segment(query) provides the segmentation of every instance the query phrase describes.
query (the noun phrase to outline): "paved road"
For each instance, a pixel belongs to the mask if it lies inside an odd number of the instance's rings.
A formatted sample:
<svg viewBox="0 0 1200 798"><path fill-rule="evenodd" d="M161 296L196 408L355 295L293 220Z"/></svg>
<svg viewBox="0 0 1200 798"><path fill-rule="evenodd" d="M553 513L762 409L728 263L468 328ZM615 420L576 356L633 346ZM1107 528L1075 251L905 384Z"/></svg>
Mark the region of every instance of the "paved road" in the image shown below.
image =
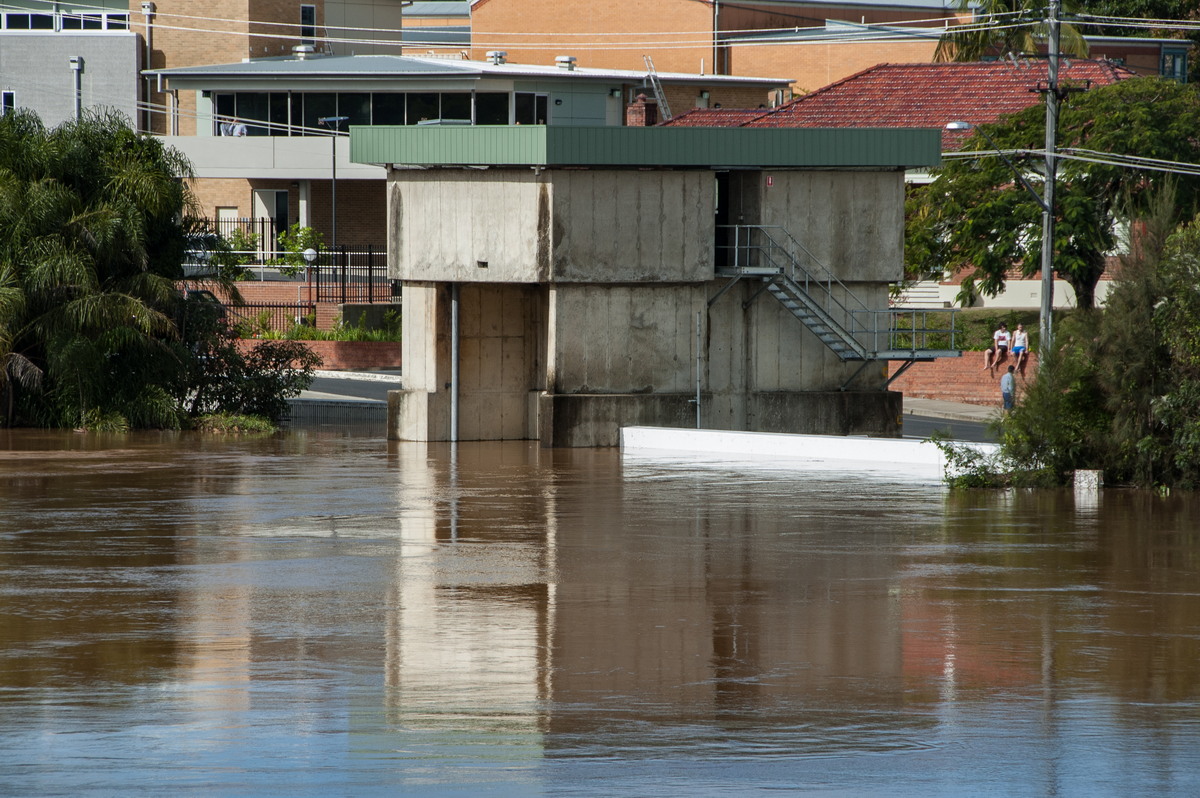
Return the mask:
<svg viewBox="0 0 1200 798"><path fill-rule="evenodd" d="M927 438L935 431L947 432L954 440L977 442L995 442L997 438L989 432L987 423L942 418L912 414L904 416L903 431L905 437L914 437Z"/></svg>

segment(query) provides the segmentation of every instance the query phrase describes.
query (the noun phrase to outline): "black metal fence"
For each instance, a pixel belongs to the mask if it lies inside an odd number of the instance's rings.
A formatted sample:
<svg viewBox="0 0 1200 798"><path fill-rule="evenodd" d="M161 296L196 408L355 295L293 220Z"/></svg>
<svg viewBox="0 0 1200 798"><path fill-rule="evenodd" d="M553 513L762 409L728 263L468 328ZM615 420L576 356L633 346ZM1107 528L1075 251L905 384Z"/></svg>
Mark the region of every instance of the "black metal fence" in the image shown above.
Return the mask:
<svg viewBox="0 0 1200 798"><path fill-rule="evenodd" d="M340 247L336 250L326 250L319 253L312 275L316 288L317 302L367 304L391 302L399 299L399 281L391 281L387 275L386 252L378 251L369 245L364 249L357 250Z"/></svg>
<svg viewBox="0 0 1200 798"><path fill-rule="evenodd" d="M283 332L295 325L315 325L316 305L308 302L296 302L294 303L250 303L239 305L225 305L228 323L237 328L242 337L249 338L260 337L265 334L275 332Z"/></svg>

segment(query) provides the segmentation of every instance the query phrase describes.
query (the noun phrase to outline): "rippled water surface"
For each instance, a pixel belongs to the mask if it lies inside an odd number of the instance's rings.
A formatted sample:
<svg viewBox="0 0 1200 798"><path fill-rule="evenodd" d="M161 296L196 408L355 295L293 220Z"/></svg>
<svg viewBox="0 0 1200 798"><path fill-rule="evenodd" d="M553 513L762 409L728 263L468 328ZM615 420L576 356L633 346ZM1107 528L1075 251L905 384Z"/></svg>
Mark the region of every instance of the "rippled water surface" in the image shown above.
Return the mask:
<svg viewBox="0 0 1200 798"><path fill-rule="evenodd" d="M1197 795L1200 787L1200 502L1109 490L1096 501L1055 492L949 495L937 483L856 474L629 460L612 450L545 450L523 443L426 446L311 432L250 439L148 434L115 437L0 430L0 794L413 795L978 795Z"/></svg>

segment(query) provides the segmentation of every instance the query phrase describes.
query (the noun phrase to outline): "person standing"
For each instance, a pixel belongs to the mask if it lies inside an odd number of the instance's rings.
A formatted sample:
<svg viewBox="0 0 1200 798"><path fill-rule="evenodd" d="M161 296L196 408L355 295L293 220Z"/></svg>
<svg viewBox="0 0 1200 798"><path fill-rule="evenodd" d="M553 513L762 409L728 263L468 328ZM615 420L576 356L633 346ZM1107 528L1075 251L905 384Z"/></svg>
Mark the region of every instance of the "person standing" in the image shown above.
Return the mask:
<svg viewBox="0 0 1200 798"><path fill-rule="evenodd" d="M1002 377L1000 381L1000 386L1003 409L1007 412L1012 410L1015 404L1015 366L1009 365L1007 371Z"/></svg>
<svg viewBox="0 0 1200 798"><path fill-rule="evenodd" d="M1006 356L1010 342L1010 337L1006 322L1001 322L998 328L993 335L993 344L985 353L985 363L983 368L990 370L1000 363Z"/></svg>

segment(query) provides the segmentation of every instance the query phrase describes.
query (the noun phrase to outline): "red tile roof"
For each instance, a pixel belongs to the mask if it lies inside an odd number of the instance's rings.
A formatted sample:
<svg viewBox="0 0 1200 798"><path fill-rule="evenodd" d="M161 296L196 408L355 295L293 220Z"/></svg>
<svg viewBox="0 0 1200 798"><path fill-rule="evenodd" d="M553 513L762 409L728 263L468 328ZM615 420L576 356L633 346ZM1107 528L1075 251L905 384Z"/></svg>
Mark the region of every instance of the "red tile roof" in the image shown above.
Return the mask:
<svg viewBox="0 0 1200 798"><path fill-rule="evenodd" d="M1036 88L1046 83L1047 67L1044 61L1015 65L1006 61L959 63L880 64L807 94L768 112L733 109L707 109L702 117L691 117L691 111L664 123L670 125L749 127L872 127L943 128L948 121L965 121L974 124L992 123L1004 115L1014 113L1041 101ZM1107 85L1136 75L1132 72L1108 62L1063 60L1059 81ZM942 145L947 149L957 148L969 131L945 131Z"/></svg>
<svg viewBox="0 0 1200 798"><path fill-rule="evenodd" d="M740 127L768 113L768 109L735 109L713 108L694 108L672 117L665 125L683 127Z"/></svg>

